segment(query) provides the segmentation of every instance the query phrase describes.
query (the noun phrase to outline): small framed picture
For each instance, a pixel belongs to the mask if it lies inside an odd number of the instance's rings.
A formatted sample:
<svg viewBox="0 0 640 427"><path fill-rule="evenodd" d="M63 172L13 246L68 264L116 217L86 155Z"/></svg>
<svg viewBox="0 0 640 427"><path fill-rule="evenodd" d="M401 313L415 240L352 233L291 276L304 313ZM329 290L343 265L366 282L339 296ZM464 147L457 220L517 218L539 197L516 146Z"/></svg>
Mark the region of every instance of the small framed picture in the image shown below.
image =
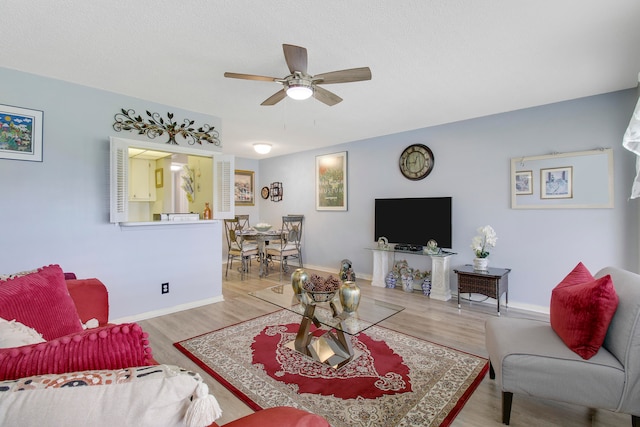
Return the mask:
<svg viewBox="0 0 640 427"><path fill-rule="evenodd" d="M573 179L572 175L574 167L568 166L566 167L558 167L554 168L540 169L541 183L541 199L565 199L573 197Z"/></svg>
<svg viewBox="0 0 640 427"><path fill-rule="evenodd" d="M159 168L155 169L155 187L158 188L162 188L163 186L163 170L162 168Z"/></svg>
<svg viewBox="0 0 640 427"><path fill-rule="evenodd" d="M526 171L515 171L515 195L529 195L533 194L533 181L532 170Z"/></svg>
<svg viewBox="0 0 640 427"><path fill-rule="evenodd" d="M235 170L234 181L234 200L236 206L254 206L255 202L254 171L244 170Z"/></svg>
<svg viewBox="0 0 640 427"><path fill-rule="evenodd" d="M7 159L43 162L43 111L35 110L4 105L0 105L0 159Z"/></svg>

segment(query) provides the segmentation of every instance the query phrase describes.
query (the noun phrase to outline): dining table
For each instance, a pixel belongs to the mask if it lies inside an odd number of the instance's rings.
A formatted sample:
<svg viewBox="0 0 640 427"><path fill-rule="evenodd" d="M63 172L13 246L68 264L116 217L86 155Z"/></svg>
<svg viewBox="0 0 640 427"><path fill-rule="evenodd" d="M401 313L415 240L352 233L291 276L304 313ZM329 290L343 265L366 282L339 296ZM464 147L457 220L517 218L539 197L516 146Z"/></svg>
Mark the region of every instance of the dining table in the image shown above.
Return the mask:
<svg viewBox="0 0 640 427"><path fill-rule="evenodd" d="M257 230L254 228L249 228L236 233L244 239L242 240L248 240L255 241L258 247L259 271L259 277L264 277L268 275L268 263L269 261L266 254L266 246L271 242L280 240L282 237L282 231L279 229L272 229L264 231Z"/></svg>

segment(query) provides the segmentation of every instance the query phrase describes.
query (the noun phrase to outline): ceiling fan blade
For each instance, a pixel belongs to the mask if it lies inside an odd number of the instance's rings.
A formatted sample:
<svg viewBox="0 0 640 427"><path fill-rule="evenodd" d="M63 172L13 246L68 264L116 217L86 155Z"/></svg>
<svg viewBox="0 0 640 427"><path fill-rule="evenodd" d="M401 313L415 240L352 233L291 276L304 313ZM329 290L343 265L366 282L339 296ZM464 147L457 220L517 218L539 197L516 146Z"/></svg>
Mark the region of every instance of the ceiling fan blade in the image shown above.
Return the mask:
<svg viewBox="0 0 640 427"><path fill-rule="evenodd" d="M279 102L286 97L286 93L285 89L282 89L271 96L261 103L262 106L269 106L274 105Z"/></svg>
<svg viewBox="0 0 640 427"><path fill-rule="evenodd" d="M371 70L367 67L360 67L362 68L357 68L337 71L320 74L314 76L313 79L315 84L328 84L354 82L368 80L372 79Z"/></svg>
<svg viewBox="0 0 640 427"><path fill-rule="evenodd" d="M232 78L249 80L264 81L271 82L275 81L280 80L279 78L263 76L246 74L227 72L225 72L223 77Z"/></svg>
<svg viewBox="0 0 640 427"><path fill-rule="evenodd" d="M329 106L332 106L342 101L342 98L327 90L318 86L314 86L314 91L313 96L318 100L324 103Z"/></svg>
<svg viewBox="0 0 640 427"><path fill-rule="evenodd" d="M307 62L308 57L306 48L301 47L287 44L283 44L283 48L285 59L290 71L292 74L296 71L306 74L307 72Z"/></svg>

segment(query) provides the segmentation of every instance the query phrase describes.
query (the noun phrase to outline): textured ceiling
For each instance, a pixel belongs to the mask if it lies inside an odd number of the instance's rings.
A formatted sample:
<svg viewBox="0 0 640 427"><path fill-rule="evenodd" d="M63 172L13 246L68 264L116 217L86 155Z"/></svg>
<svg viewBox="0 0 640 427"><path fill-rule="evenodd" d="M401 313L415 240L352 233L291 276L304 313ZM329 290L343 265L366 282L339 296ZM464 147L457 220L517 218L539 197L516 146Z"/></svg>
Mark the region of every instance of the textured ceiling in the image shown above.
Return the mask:
<svg viewBox="0 0 640 427"><path fill-rule="evenodd" d="M502 112L635 87L640 66L640 3L636 0L540 0L536 1L488 0L323 1L174 0L100 1L72 0L3 0L1 23L3 44L0 66L37 74L221 117L224 152L250 158L261 158L251 149L254 141L272 142L274 156ZM259 104L282 87L276 83L223 78L224 71L280 77L288 74L282 51L283 42L308 48L310 74L367 66L372 69L372 81L323 86L345 99L331 108L314 99L303 101L286 100L266 108Z"/></svg>

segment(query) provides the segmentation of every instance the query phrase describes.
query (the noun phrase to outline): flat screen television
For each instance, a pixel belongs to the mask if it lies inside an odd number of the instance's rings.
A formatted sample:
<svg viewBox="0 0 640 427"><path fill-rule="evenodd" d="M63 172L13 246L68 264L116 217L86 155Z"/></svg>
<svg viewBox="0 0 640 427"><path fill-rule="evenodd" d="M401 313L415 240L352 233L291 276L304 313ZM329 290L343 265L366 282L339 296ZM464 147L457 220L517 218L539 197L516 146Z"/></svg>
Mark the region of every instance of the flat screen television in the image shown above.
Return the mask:
<svg viewBox="0 0 640 427"><path fill-rule="evenodd" d="M451 249L452 245L452 197L431 197L427 198L399 198L375 199L375 220L374 243L381 237L386 237L389 243L415 245L425 245L431 239L435 240L440 248Z"/></svg>

